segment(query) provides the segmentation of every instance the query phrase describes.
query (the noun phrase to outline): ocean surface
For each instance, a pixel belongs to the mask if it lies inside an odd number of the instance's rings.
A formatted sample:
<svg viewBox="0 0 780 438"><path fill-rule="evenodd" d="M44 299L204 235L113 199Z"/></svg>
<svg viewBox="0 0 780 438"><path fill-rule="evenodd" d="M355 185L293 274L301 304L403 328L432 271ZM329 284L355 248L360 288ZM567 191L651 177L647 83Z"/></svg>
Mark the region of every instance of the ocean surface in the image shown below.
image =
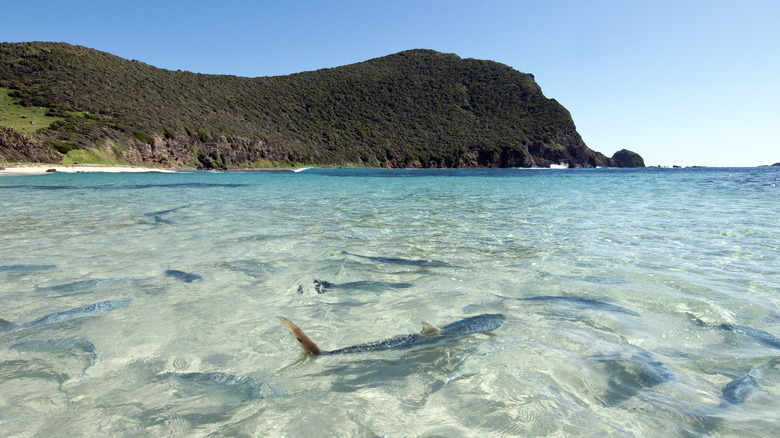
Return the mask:
<svg viewBox="0 0 780 438"><path fill-rule="evenodd" d="M401 170L308 169L300 172L79 173L0 177L0 336L0 436L367 436L411 437L556 436L780 436L780 168ZM439 326L479 314L502 314L504 323L490 332L455 336L412 348L325 356L306 356L277 316L291 319L325 351L421 331L423 321Z"/></svg>

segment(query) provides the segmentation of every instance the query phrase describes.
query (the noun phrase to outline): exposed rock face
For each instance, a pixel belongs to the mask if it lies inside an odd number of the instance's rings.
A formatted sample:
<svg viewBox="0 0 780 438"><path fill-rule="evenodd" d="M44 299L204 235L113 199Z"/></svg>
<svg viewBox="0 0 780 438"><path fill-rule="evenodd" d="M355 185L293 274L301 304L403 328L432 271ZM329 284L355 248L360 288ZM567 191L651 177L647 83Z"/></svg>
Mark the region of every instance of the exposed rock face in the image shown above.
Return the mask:
<svg viewBox="0 0 780 438"><path fill-rule="evenodd" d="M771 166L776 167L780 167L780 162L776 163Z"/></svg>
<svg viewBox="0 0 780 438"><path fill-rule="evenodd" d="M127 162L147 164L158 164L174 167L182 165L192 165L201 170L228 169L235 169L246 163L257 163L264 160L270 162L280 162L291 161L292 151L280 146L272 147L262 141L233 136L229 139L223 135L218 141L210 140L203 141L196 135L168 138L156 135L152 144L135 142L122 152L123 157Z"/></svg>
<svg viewBox="0 0 780 438"><path fill-rule="evenodd" d="M13 129L0 126L0 157L7 161L55 162L59 160L58 154L48 147L43 145L29 134L21 133Z"/></svg>
<svg viewBox="0 0 780 438"><path fill-rule="evenodd" d="M635 168L646 167L643 158L638 154L634 152L624 149L622 149L614 154L612 158L614 161L617 167L631 168Z"/></svg>

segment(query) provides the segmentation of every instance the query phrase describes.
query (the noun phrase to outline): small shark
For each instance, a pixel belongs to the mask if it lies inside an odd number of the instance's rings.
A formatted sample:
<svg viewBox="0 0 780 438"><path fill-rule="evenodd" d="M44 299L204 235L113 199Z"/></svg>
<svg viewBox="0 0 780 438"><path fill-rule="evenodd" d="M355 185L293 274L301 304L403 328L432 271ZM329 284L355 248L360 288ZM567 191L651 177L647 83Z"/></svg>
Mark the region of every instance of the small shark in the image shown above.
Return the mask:
<svg viewBox="0 0 780 438"><path fill-rule="evenodd" d="M278 317L298 342L303 351L312 355L329 355L378 351L393 349L404 349L422 345L434 344L443 340L474 333L490 332L500 327L504 320L504 316L500 314L481 314L453 322L440 328L428 323L423 323L423 330L419 333L400 335L391 338L368 343L355 345L329 351L324 351L296 325L288 319L283 317Z"/></svg>
<svg viewBox="0 0 780 438"><path fill-rule="evenodd" d="M342 250L342 254L363 258L378 262L391 264L416 266L423 267L442 267L457 268L460 266L453 265L445 262L434 260L416 260L390 257L372 256L366 256L347 252Z"/></svg>
<svg viewBox="0 0 780 438"><path fill-rule="evenodd" d="M317 293L322 294L331 289L354 290L376 290L397 289L401 289L413 287L413 284L409 283L396 283L376 281L357 281L337 284L322 280L315 279L314 282Z"/></svg>

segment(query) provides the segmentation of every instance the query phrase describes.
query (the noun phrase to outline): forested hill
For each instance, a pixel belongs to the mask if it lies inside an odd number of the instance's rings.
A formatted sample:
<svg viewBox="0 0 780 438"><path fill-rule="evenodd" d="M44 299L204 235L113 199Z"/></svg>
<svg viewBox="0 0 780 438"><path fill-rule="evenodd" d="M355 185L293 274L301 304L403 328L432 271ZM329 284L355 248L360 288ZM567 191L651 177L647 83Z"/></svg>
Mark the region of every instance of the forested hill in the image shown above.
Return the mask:
<svg viewBox="0 0 780 438"><path fill-rule="evenodd" d="M392 167L544 167L566 161L570 166L612 166L615 161L589 149L577 132L569 112L555 100L546 98L531 74L520 73L503 64L425 50L412 50L346 66L284 76L249 78L165 70L84 47L64 43L0 43L0 100L3 104L0 125L13 128L0 133L0 161L32 160L37 161L141 163L204 168L234 168L288 165L348 165ZM40 116L37 121L17 115L26 111ZM1 143L5 137L22 141Z"/></svg>

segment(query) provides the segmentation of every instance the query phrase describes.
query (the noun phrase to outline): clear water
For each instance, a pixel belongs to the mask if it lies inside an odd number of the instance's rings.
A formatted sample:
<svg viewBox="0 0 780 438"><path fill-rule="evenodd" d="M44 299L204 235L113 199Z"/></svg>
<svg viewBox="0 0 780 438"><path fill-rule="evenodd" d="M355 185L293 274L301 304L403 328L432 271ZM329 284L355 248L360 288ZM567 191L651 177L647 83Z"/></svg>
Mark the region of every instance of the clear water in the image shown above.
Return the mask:
<svg viewBox="0 0 780 438"><path fill-rule="evenodd" d="M9 321L0 332L0 436L747 436L780 436L780 348L770 336L780 336L780 168L749 169L541 170L308 170L298 173L57 174L0 178L0 318ZM276 315L292 319L326 350L420 331L422 321L440 325L480 313L501 313L507 318L499 329L417 348L325 357L305 357ZM317 292L314 279L340 284L362 281L413 284L409 287L362 286ZM432 267L386 263L342 253L445 262L456 267ZM748 373L741 386L724 394L726 385ZM199 275L191 283L167 270ZM119 304L98 310L86 306L107 301ZM514 300L534 297L568 297L564 299Z"/></svg>

